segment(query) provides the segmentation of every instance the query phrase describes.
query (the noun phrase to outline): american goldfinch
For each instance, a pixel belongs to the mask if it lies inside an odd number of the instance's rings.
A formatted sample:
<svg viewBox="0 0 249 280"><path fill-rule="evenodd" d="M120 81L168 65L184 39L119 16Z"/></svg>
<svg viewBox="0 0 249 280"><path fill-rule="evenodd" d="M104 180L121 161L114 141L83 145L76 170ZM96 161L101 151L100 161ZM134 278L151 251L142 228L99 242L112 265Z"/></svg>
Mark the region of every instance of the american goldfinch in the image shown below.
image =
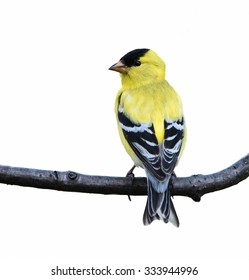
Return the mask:
<svg viewBox="0 0 249 280"><path fill-rule="evenodd" d="M153 50L145 49L136 49L126 54L116 63L108 69L120 72L122 85L116 97L115 106L115 110L120 138L127 152L133 160L135 165L144 168L147 178L147 190L148 196L143 218L144 225L147 225L156 219L162 220L166 223L169 221L178 227L179 221L170 195L169 184L171 176L185 145L186 134L181 101L178 95L165 79L165 63Z"/></svg>

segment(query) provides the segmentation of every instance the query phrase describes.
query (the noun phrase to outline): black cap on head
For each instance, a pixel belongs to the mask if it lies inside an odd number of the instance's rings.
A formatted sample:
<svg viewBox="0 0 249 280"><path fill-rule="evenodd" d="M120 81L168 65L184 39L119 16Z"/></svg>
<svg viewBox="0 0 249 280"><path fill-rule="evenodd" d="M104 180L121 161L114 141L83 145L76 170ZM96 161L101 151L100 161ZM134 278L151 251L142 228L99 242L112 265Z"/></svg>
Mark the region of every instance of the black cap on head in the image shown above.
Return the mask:
<svg viewBox="0 0 249 280"><path fill-rule="evenodd" d="M149 50L149 49L144 48L142 49L136 49L132 51L129 52L120 59L127 67L138 66L137 63L140 57L144 56Z"/></svg>

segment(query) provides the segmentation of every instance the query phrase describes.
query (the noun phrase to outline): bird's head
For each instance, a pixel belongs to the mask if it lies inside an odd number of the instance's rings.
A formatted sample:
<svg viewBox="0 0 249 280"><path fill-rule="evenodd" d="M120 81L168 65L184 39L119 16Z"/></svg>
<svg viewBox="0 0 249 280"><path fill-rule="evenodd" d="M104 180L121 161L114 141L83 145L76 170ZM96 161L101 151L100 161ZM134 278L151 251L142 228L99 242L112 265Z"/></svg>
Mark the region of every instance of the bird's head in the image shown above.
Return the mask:
<svg viewBox="0 0 249 280"><path fill-rule="evenodd" d="M146 84L155 82L159 82L165 79L165 64L162 60L153 50L145 49L136 49L130 52L125 55L116 63L109 68L109 70L117 71L121 73L121 78L123 87L133 87L140 86Z"/></svg>

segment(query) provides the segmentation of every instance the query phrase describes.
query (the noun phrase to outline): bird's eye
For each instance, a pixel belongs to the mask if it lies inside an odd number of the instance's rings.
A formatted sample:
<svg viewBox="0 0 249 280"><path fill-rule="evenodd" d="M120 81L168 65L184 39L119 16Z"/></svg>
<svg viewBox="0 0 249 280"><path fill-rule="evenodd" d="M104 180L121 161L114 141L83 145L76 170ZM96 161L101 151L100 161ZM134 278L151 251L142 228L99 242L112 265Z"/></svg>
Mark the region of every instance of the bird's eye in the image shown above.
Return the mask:
<svg viewBox="0 0 249 280"><path fill-rule="evenodd" d="M135 66L140 66L141 65L141 61L139 60L135 60L134 65Z"/></svg>

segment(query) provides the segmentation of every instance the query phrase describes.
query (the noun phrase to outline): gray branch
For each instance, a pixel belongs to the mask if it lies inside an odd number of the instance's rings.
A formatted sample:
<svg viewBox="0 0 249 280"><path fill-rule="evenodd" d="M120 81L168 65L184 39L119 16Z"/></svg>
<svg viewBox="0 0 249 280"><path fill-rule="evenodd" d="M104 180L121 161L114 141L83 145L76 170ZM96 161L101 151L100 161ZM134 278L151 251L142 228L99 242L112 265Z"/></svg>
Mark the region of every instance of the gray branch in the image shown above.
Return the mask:
<svg viewBox="0 0 249 280"><path fill-rule="evenodd" d="M0 165L0 183L13 185L17 185L25 187L32 187L42 189L47 189L63 191L89 193L104 194L129 195L146 195L147 191L146 186L146 178L138 177L133 178L127 177L90 176L70 171L63 172L59 171L41 170L36 169L12 167ZM237 184L249 176L249 154L248 154L229 167L219 172L207 175L203 175L199 174L188 177L173 177L171 181L171 194L175 196L186 196L191 198L195 201L199 201L204 194L224 189Z"/></svg>

